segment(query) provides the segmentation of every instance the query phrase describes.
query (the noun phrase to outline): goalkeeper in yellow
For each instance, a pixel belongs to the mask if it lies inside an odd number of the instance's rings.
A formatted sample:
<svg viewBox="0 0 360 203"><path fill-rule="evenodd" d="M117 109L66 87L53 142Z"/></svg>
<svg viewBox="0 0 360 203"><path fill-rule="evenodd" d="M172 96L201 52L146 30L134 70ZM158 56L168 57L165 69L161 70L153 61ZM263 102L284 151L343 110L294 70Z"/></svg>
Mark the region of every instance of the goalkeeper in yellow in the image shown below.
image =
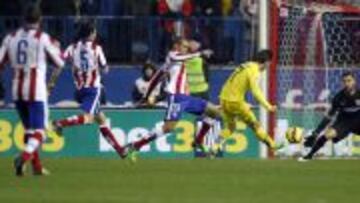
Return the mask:
<svg viewBox="0 0 360 203"><path fill-rule="evenodd" d="M261 126L245 99L247 92L251 92L257 101L270 112L275 112L277 108L273 105L272 105L267 101L258 85L258 80L261 72L265 69L266 65L272 59L272 52L269 50L262 50L255 55L251 61L244 63L237 67L227 80L222 88L220 95L220 103L222 111L223 127L221 134L222 141L224 141L232 135L235 130L237 120L241 120L251 128L255 133L257 137L269 147L274 150L282 147L282 145L277 145L274 141Z"/></svg>

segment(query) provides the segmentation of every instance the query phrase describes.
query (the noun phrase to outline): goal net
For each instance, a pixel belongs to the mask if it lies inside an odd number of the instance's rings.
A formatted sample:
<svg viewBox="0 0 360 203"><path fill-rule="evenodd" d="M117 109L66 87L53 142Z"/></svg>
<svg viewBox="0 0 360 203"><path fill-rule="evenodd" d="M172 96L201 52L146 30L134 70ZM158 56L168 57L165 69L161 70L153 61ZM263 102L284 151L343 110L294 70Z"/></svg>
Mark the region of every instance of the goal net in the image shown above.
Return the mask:
<svg viewBox="0 0 360 203"><path fill-rule="evenodd" d="M274 1L271 10L271 34L272 48L276 53L276 58L273 63L270 75L270 87L269 94L279 105L280 109L270 125L275 131L276 139L284 139L284 133L289 126L300 126L309 134L317 125L329 106L329 102L333 96L341 87L341 73L350 70L359 76L357 69L360 64L360 10L354 2L348 1L322 0L294 0L292 1ZM357 155L356 141L360 145L356 138L352 137L336 145L330 144L319 154L341 156ZM300 145L292 145L278 155L291 155L305 153Z"/></svg>

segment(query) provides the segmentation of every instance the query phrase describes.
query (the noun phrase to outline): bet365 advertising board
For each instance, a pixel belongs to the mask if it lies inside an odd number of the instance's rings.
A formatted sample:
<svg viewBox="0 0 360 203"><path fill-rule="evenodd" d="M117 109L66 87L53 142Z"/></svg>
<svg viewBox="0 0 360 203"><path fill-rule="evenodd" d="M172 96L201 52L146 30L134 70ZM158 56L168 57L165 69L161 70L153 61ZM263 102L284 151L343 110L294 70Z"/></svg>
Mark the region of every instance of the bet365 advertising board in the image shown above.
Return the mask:
<svg viewBox="0 0 360 203"><path fill-rule="evenodd" d="M96 124L66 128L63 130L63 136L58 136L55 132L47 131L47 141L41 146L43 156L54 157L116 157L116 154L111 147L102 137ZM112 128L117 140L123 145L148 135L152 128L157 124L162 121L164 110L134 110L115 109L104 111L109 119L108 121ZM174 133L159 139L149 145L143 147L139 156L153 158L190 158L194 157L194 152L191 146L196 128L194 118L189 115L185 115L183 120L179 122ZM17 153L24 147L23 140L23 128L14 109L0 110L0 156L13 156ZM257 140L250 130L245 128L243 124L239 123L236 135L223 146L223 157L259 157L259 145ZM80 111L68 109L52 109L50 119L60 119L80 113Z"/></svg>

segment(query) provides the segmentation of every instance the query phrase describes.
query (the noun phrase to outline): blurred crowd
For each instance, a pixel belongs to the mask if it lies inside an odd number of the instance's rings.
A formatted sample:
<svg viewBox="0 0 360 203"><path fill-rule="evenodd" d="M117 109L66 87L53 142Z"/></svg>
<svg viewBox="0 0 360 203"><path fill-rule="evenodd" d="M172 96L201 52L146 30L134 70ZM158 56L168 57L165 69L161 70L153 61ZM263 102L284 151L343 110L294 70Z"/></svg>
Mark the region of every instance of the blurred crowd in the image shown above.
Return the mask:
<svg viewBox="0 0 360 203"><path fill-rule="evenodd" d="M242 4L250 4L258 1L252 0L64 0L60 1L48 0L14 0L10 1L0 1L0 15L21 15L21 9L26 2L32 1L40 4L43 11L44 11L44 15L53 16L69 15L73 16L80 15L112 15L110 16L139 15L145 16L150 15L161 15L172 16L176 15L191 16L227 16L237 14L241 11Z"/></svg>

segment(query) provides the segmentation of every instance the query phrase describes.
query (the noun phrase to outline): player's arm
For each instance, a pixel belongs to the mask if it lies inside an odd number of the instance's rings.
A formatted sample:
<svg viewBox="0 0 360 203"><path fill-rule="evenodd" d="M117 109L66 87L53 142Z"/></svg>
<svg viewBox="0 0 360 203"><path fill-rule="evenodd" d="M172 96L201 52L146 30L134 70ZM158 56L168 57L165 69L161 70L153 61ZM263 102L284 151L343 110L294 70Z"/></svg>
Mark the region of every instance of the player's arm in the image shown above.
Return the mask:
<svg viewBox="0 0 360 203"><path fill-rule="evenodd" d="M184 61L197 57L201 56L201 52L190 53L186 54L182 54L174 52L171 52L170 55L170 59L174 61Z"/></svg>
<svg viewBox="0 0 360 203"><path fill-rule="evenodd" d="M7 50L9 37L7 35L3 41L0 48L0 71L2 70L5 64L8 60L8 52Z"/></svg>
<svg viewBox="0 0 360 203"><path fill-rule="evenodd" d="M97 46L98 58L100 67L104 73L108 73L109 69L109 67L107 63L107 59L106 59L105 55L101 46Z"/></svg>
<svg viewBox="0 0 360 203"><path fill-rule="evenodd" d="M64 58L64 54L61 52L60 45L57 41L50 39L51 38L47 35L45 35L43 41L44 39L45 50L47 54L55 65L57 67L53 70L48 83L48 89L49 93L50 93L52 89L53 89L65 63Z"/></svg>
<svg viewBox="0 0 360 203"><path fill-rule="evenodd" d="M248 78L249 76L250 89L253 95L258 102L265 108L270 111L274 111L275 110L273 106L269 103L263 94L258 84L258 78L256 75L252 74L247 74Z"/></svg>

